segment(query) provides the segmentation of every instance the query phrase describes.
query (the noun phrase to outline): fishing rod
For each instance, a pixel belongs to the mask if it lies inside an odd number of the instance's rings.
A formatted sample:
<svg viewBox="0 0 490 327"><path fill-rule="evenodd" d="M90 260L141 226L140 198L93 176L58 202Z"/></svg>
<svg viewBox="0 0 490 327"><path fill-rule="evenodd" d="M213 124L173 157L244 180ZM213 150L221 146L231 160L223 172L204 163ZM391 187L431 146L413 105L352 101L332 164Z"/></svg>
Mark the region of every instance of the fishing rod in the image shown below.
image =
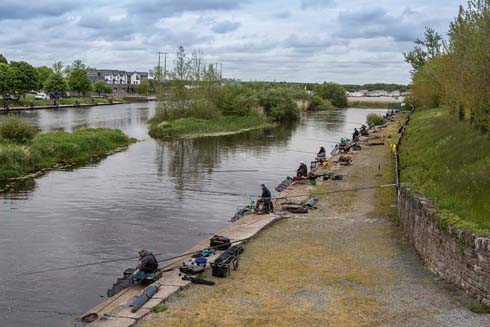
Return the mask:
<svg viewBox="0 0 490 327"><path fill-rule="evenodd" d="M124 261L137 260L140 258L138 257L128 257L124 258L94 262L89 263L62 267L48 269L37 271L24 273L24 275L28 275L39 274L48 272L59 271L78 268L97 265ZM168 261L180 258L199 253L202 251L200 250L198 251L194 251L175 256L162 259L157 261L159 263ZM229 243L231 244L246 241L250 239L250 237L242 239L240 239ZM221 245L209 247L207 248L214 249L222 248L222 244ZM152 255L156 256L162 255L165 253L157 253Z"/></svg>

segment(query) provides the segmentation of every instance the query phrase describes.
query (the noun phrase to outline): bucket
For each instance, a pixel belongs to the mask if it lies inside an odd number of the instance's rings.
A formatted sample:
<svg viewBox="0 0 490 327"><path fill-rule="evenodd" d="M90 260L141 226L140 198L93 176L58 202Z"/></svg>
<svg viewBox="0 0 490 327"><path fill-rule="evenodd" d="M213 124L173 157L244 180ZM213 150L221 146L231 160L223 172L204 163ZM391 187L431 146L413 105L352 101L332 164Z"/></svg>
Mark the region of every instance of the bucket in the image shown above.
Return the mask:
<svg viewBox="0 0 490 327"><path fill-rule="evenodd" d="M196 265L205 267L207 263L207 258L203 257L199 258L196 258L194 261Z"/></svg>

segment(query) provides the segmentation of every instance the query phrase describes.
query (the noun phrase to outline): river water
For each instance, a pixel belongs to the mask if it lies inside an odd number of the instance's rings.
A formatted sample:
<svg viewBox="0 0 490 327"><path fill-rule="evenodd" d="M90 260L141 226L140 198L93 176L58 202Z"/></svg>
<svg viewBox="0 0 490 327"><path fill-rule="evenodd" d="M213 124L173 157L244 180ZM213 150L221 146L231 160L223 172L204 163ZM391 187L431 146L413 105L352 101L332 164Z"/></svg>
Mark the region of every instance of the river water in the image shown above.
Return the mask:
<svg viewBox="0 0 490 327"><path fill-rule="evenodd" d="M205 191L259 194L259 183L265 183L271 190L288 175L293 175L300 160L308 162L314 158L314 153L323 144L329 151L334 143L325 143L350 135L353 128L364 122L367 114L384 110L336 110L305 115L298 124L227 136L168 142L155 141L148 136L145 122L155 111L155 103L145 103L73 109L31 111L16 114L44 131L56 129L69 130L85 126L118 128L141 141L130 146L128 150L112 155L94 164L69 170L53 171L37 179L28 181L0 195L0 326L65 326L75 317L102 300L106 291L125 268L136 265L136 260L26 276L27 272L134 256L143 248L162 254L160 258L179 254L227 224L237 209L249 203L246 197L212 194Z"/></svg>

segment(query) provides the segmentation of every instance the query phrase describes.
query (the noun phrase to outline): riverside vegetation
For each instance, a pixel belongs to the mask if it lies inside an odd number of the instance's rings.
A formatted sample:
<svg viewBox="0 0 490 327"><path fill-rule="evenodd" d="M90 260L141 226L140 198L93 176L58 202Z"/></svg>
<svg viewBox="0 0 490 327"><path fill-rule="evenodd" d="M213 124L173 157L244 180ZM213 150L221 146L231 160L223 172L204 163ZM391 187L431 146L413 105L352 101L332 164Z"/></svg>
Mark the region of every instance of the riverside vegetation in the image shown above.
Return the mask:
<svg viewBox="0 0 490 327"><path fill-rule="evenodd" d="M409 100L417 109L413 120L407 130L406 139L401 149L402 181L419 193L431 197L439 208L444 210L441 219L456 225L475 231L490 232L490 204L487 199L490 188L490 142L489 138L490 120L490 42L490 0L471 0L465 8L461 6L458 15L449 27L449 40L444 40L436 31L427 28L424 39L417 41L413 50L405 54L406 61L412 65L413 83L412 95Z"/></svg>
<svg viewBox="0 0 490 327"><path fill-rule="evenodd" d="M313 96L305 90L296 85L285 83L275 83L257 82L222 85L222 78L213 65L202 67L195 64L201 62L200 53L194 51L191 57L186 54L184 48L180 47L177 52L174 69L170 74L170 80L163 85L164 90L159 97L161 103L157 110L156 114L150 121L149 133L153 137L161 139L179 138L206 136L272 126L276 124L298 120L300 116L299 102L307 102L309 110L327 110L334 107L345 107L347 103L344 89L340 85L329 83L317 87L318 96Z"/></svg>
<svg viewBox="0 0 490 327"><path fill-rule="evenodd" d="M82 128L71 133L59 131L40 133L33 127L17 118L8 118L0 122L0 180L21 177L44 169L48 169L60 164L82 164L92 159L105 155L109 152L128 145L134 141L118 130L103 128Z"/></svg>

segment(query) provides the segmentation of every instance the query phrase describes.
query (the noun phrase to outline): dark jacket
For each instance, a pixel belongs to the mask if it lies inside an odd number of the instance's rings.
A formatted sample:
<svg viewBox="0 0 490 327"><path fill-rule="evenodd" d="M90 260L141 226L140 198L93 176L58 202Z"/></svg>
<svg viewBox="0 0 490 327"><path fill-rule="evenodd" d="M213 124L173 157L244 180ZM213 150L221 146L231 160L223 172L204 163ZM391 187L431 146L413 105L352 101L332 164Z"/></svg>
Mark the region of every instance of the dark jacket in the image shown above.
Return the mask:
<svg viewBox="0 0 490 327"><path fill-rule="evenodd" d="M321 147L319 153L318 151L317 157L326 157L326 151L324 147Z"/></svg>
<svg viewBox="0 0 490 327"><path fill-rule="evenodd" d="M158 263L156 259L152 253L150 252L146 252L142 258L140 260L140 264L138 265L138 269L146 273L150 273L155 272L155 271L158 267Z"/></svg>
<svg viewBox="0 0 490 327"><path fill-rule="evenodd" d="M271 197L271 192L266 188L268 187L264 187L262 190L262 193L261 198L264 199L270 199Z"/></svg>
<svg viewBox="0 0 490 327"><path fill-rule="evenodd" d="M301 177L302 176L306 177L307 175L308 169L306 165L307 164L301 163L297 171L297 176Z"/></svg>

